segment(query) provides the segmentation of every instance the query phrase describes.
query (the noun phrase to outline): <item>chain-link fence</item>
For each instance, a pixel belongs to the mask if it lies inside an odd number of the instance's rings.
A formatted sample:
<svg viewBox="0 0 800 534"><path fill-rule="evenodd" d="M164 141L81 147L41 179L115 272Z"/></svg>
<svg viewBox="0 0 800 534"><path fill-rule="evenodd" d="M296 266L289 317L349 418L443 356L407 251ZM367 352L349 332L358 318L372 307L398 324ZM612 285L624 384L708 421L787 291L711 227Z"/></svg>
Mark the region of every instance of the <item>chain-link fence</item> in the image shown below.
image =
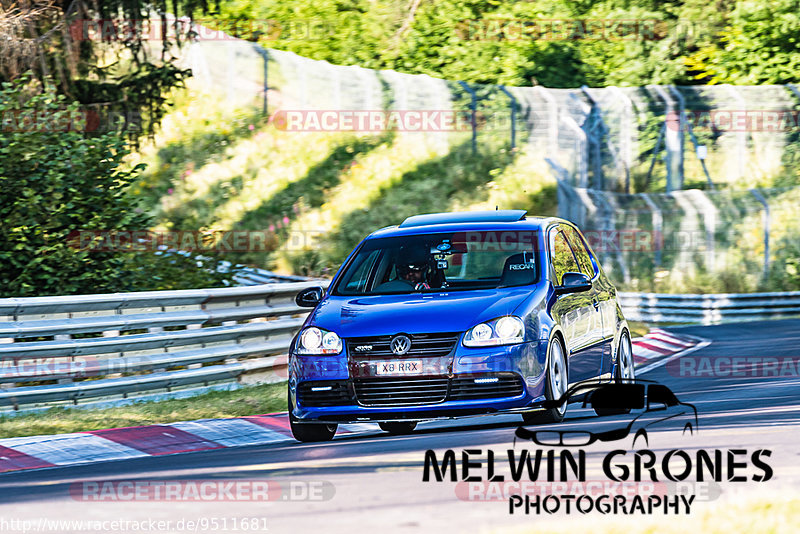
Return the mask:
<svg viewBox="0 0 800 534"><path fill-rule="evenodd" d="M286 111L328 112L344 113L392 111L420 112L429 120L436 113L455 112L445 125L440 120L420 121L418 127L394 126L398 134L422 134L421 140L445 151L449 132L471 132L477 147L493 136L500 136L513 146L526 140L532 153L541 154L558 178L574 186L617 192L667 192L694 187L711 189L730 186L744 188L765 184L783 176L796 176L797 158L795 146L800 138L800 91L794 86L663 86L560 89L520 87L484 86L396 72L334 65L228 37L220 32L202 31L203 39L190 45L184 60L202 84L219 89L232 103L260 105L268 113ZM377 125L366 124L351 130L374 131Z"/></svg>
<svg viewBox="0 0 800 534"><path fill-rule="evenodd" d="M710 286L721 292L747 292L763 287L779 289L786 277L785 269L792 269L792 261L800 256L800 223L796 215L800 202L800 188L778 188L706 191L695 189L667 193L637 194L614 193L574 187L565 182L559 182L558 204L561 215L581 226L607 271L630 289L674 291L680 289L697 292Z"/></svg>
<svg viewBox="0 0 800 534"><path fill-rule="evenodd" d="M794 86L725 86L652 86L632 88L617 87L569 89L515 88L530 132L529 139L537 151L548 153L548 162L559 177L574 186L619 192L646 192L671 191L694 187L712 189L728 186L744 188L796 172L797 163L792 144L798 142L800 95Z"/></svg>
<svg viewBox="0 0 800 534"><path fill-rule="evenodd" d="M224 95L231 104L261 106L262 110L272 116L277 127L302 131L346 131L373 133L389 131L396 135L410 135L441 153L447 152L455 136L472 135L474 151L490 139L501 139L512 147L517 144L516 103L512 95L501 87L466 83L392 71L367 69L355 66L341 66L303 57L291 52L263 48L253 43L232 38L222 33L204 30L205 39L191 44L183 56L184 66L191 68L196 81Z"/></svg>
<svg viewBox="0 0 800 534"><path fill-rule="evenodd" d="M522 147L552 171L559 183L558 214L576 222L595 239L595 247L614 277L631 289L690 288L698 277L722 277L720 288L731 291L748 291L764 285L792 253L792 237L800 234L789 222L798 206L796 190L774 186L797 183L800 93L795 86L660 86L563 89L487 86L352 66L338 66L271 49L206 31L204 40L191 44L184 58L198 82L221 91L232 103L257 106L271 115L277 128L308 130L343 129L371 132L393 128L395 135L411 135L443 154L453 147L455 135L470 136L474 151L493 146L491 140ZM400 114L393 124L385 115L393 110ZM414 128L403 122L412 115L418 119ZM436 115L449 113L449 120L435 119Z"/></svg>

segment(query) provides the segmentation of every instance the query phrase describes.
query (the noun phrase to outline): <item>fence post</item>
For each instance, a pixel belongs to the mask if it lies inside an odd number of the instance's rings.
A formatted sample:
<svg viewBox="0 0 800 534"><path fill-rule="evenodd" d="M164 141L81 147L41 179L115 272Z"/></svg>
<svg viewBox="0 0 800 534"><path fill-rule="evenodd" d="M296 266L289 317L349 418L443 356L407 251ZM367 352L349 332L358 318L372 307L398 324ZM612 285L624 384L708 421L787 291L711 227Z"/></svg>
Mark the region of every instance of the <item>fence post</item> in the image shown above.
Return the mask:
<svg viewBox="0 0 800 534"><path fill-rule="evenodd" d="M681 146L680 137L682 126L680 114L675 112L674 100L667 94L661 86L655 85L650 85L658 94L665 104L665 133L664 137L667 159L666 163L667 171L667 178L666 191L671 192L677 189L676 182L682 184L683 164L683 152L680 150Z"/></svg>
<svg viewBox="0 0 800 534"><path fill-rule="evenodd" d="M737 174L736 179L744 176L747 171L746 167L748 163L747 158L747 133L746 129L741 129L736 134L737 143L738 147L736 156L738 165L736 170ZM742 110L736 110L746 112L746 104L745 100L735 87L729 84L723 85L740 105Z"/></svg>
<svg viewBox="0 0 800 534"><path fill-rule="evenodd" d="M235 66L236 64L236 56L234 48L235 43L231 42L227 43L227 80L226 87L227 89L226 94L227 102L231 103L235 101L234 89L234 85L236 78Z"/></svg>
<svg viewBox="0 0 800 534"><path fill-rule="evenodd" d="M684 146L685 142L685 138L684 131L687 125L685 111L685 101L683 96L673 84L668 86L670 92L674 95L677 101L678 106L678 149L680 153L680 158L676 164L678 168L678 189L682 190L684 187L684 160L685 150Z"/></svg>
<svg viewBox="0 0 800 534"><path fill-rule="evenodd" d="M708 183L710 190L714 190L715 187L711 178L705 162L705 157L700 154L699 148L700 146L694 133L692 125L684 119L691 141L693 145L694 151L700 162Z"/></svg>
<svg viewBox="0 0 800 534"><path fill-rule="evenodd" d="M619 146L617 162L622 164L625 175L625 193L630 193L631 186L630 181L630 168L633 163L631 133L632 129L633 104L630 98L617 86L610 86L609 89L618 95L624 104L625 111L620 124L619 141Z"/></svg>
<svg viewBox="0 0 800 534"><path fill-rule="evenodd" d="M559 119L558 106L554 97L549 93L547 89L541 86L535 86L534 88L542 97L547 103L547 111L548 115L547 128L548 148L550 151L550 158L554 158L558 159L559 155L559 130L558 125Z"/></svg>
<svg viewBox="0 0 800 534"><path fill-rule="evenodd" d="M601 142L608 132L603 120L602 113L597 103L589 92L588 86L584 85L581 88L582 93L589 102L588 110L586 119L583 125L585 131L587 131L587 138L589 142L593 171L593 188L600 190L605 190L605 179L602 167L602 149Z"/></svg>
<svg viewBox="0 0 800 534"><path fill-rule="evenodd" d="M650 209L652 214L652 223L655 234L654 238L658 238L653 240L655 248L654 253L655 268L661 267L662 256L663 238L663 216L661 210L647 193L641 193L641 196Z"/></svg>
<svg viewBox="0 0 800 534"><path fill-rule="evenodd" d="M476 92L466 83L463 81L458 81L459 85L466 91L469 93L471 101L470 103L471 117L472 141L472 151L473 155L477 153L477 137L476 120L477 98Z"/></svg>
<svg viewBox="0 0 800 534"><path fill-rule="evenodd" d="M269 57L268 50L255 43L254 48L258 54L263 58L263 84L262 107L262 112L264 116L268 115L268 78L268 65Z"/></svg>
<svg viewBox="0 0 800 534"><path fill-rule="evenodd" d="M582 129L572 117L568 115L562 115L561 117L564 121L577 135L578 142L577 161L578 187L584 188L588 188L588 141L586 132Z"/></svg>
<svg viewBox="0 0 800 534"><path fill-rule="evenodd" d="M764 243L764 278L767 278L769 271L770 258L769 257L769 240L771 216L768 202L758 189L749 189L750 193L761 203L764 209L763 214L763 219L764 235L763 239Z"/></svg>
<svg viewBox="0 0 800 534"><path fill-rule="evenodd" d="M268 114L268 88L269 90L268 81L269 78L268 73L268 67L269 57L267 49L263 49L263 96L262 111L265 116L269 115Z"/></svg>
<svg viewBox="0 0 800 534"><path fill-rule="evenodd" d="M505 94L509 97L510 101L511 117L510 129L511 139L511 149L513 150L516 146L516 114L518 107L517 101L515 97L508 91L504 85L498 85L499 89Z"/></svg>

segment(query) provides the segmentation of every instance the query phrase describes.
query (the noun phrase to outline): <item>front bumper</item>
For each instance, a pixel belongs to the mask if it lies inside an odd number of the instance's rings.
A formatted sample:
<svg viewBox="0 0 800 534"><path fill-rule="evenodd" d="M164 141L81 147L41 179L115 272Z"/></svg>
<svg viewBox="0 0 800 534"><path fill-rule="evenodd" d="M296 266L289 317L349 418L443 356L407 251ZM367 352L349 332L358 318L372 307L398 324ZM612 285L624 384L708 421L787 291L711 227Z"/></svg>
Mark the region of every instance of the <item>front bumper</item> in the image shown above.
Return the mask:
<svg viewBox="0 0 800 534"><path fill-rule="evenodd" d="M448 364L437 366L440 372L418 376L392 377L361 376L345 354L334 357L309 357L293 355L290 361L290 378L289 383L290 409L296 419L303 421L337 422L425 420L487 414L520 412L533 409L544 400L544 365L538 354L546 354L546 343L543 351L537 342L507 346L477 349L469 349L459 346L447 359Z"/></svg>

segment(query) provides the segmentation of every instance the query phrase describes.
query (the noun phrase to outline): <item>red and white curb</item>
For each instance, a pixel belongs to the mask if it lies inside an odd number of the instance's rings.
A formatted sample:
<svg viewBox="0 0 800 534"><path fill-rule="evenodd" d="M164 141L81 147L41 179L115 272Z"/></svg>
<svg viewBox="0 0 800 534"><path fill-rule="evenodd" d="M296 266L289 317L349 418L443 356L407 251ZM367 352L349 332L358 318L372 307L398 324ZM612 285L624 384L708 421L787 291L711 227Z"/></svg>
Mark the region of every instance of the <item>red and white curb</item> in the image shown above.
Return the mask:
<svg viewBox="0 0 800 534"><path fill-rule="evenodd" d="M0 439L0 473L4 472L92 463L97 462L210 450L233 447L294 441L286 412L235 418L187 421L156 425L89 431L77 433ZM637 367L655 358L666 357L691 348L697 344L697 340L654 329L644 337L632 339L634 358ZM379 432L378 424L339 424L339 433L356 434Z"/></svg>
<svg viewBox="0 0 800 534"><path fill-rule="evenodd" d="M165 424L91 431L77 433L0 439L0 472L84 464L97 462L218 449L232 447L294 441L291 435L287 413L276 413L236 418L188 421ZM367 431L379 431L376 424L347 424L339 426L339 433L363 433Z"/></svg>
<svg viewBox="0 0 800 534"><path fill-rule="evenodd" d="M646 363L655 358L667 357L691 348L700 342L695 338L681 336L658 329L653 329L649 333L642 337L632 339L634 364L639 365Z"/></svg>

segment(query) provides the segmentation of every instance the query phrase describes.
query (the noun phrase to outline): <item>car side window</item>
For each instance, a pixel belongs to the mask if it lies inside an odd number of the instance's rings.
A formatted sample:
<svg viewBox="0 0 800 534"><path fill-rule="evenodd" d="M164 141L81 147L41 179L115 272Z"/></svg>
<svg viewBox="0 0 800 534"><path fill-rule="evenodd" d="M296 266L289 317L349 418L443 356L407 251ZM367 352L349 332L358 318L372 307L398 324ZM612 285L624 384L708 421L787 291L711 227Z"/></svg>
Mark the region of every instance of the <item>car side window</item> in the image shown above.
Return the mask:
<svg viewBox="0 0 800 534"><path fill-rule="evenodd" d="M591 260L590 254L583 240L575 229L564 225L563 230L567 237L582 272L593 279L596 274L594 267Z"/></svg>
<svg viewBox="0 0 800 534"><path fill-rule="evenodd" d="M552 242L551 257L555 273L556 284L560 285L564 274L568 272L580 272L580 269L566 238L561 231L553 231L552 235Z"/></svg>

